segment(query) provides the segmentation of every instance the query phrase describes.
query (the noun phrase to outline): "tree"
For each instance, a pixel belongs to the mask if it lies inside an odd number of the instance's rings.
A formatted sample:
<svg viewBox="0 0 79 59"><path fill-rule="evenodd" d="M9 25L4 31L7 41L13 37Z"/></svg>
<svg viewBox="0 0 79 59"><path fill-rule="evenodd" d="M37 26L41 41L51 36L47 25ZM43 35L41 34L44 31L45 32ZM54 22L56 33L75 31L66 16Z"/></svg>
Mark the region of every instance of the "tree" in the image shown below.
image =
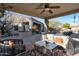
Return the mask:
<svg viewBox="0 0 79 59"><path fill-rule="evenodd" d="M63 23L63 28L71 28L70 24L66 23L64 25Z"/></svg>
<svg viewBox="0 0 79 59"><path fill-rule="evenodd" d="M0 26L1 34L4 35L5 33L9 34L10 30L14 27L10 24L13 22L8 20L9 16L8 17L6 11L4 11L4 15L0 17Z"/></svg>
<svg viewBox="0 0 79 59"><path fill-rule="evenodd" d="M59 21L53 20L49 20L49 28L57 28L63 24Z"/></svg>

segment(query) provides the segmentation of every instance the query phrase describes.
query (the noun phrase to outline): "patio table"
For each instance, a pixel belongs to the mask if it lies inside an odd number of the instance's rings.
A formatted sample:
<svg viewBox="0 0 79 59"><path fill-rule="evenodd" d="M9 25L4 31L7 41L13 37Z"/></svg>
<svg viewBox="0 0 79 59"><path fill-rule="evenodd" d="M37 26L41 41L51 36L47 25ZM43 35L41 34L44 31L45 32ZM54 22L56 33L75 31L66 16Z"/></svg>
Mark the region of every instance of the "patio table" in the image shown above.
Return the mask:
<svg viewBox="0 0 79 59"><path fill-rule="evenodd" d="M50 42L48 42L47 46L45 42L45 41L42 40L35 43L36 46L43 46L47 49L51 51L52 50L58 46L57 44Z"/></svg>

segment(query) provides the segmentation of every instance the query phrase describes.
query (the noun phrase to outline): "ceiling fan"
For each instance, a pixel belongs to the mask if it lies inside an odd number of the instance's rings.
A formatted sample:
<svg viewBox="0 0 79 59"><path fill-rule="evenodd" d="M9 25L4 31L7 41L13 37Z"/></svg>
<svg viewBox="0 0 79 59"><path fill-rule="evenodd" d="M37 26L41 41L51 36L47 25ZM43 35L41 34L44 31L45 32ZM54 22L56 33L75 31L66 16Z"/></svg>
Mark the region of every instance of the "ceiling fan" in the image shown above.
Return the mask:
<svg viewBox="0 0 79 59"><path fill-rule="evenodd" d="M45 12L46 11L47 11L51 14L54 12L50 9L57 9L61 7L59 6L50 6L50 3L42 3L35 9L44 9L39 13L41 14Z"/></svg>

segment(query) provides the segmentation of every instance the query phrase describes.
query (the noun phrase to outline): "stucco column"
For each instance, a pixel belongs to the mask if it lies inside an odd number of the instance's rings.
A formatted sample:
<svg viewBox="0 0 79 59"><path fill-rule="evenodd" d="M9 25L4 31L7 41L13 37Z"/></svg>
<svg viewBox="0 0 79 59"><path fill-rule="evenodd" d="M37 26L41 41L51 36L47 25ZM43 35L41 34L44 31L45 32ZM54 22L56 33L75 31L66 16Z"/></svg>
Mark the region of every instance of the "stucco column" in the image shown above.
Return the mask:
<svg viewBox="0 0 79 59"><path fill-rule="evenodd" d="M50 19L46 18L45 18L46 30L48 30L49 26L49 21L48 20Z"/></svg>

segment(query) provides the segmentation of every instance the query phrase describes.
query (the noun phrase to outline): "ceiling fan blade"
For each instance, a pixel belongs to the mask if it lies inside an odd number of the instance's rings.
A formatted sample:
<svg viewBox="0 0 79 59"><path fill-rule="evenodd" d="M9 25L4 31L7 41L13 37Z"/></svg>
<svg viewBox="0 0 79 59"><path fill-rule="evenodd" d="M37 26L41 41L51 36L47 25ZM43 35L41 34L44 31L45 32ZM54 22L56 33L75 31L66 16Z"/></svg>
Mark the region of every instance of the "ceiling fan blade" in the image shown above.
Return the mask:
<svg viewBox="0 0 79 59"><path fill-rule="evenodd" d="M48 10L51 15L53 13L52 10Z"/></svg>
<svg viewBox="0 0 79 59"><path fill-rule="evenodd" d="M45 10L43 10L39 13L41 14L45 12Z"/></svg>
<svg viewBox="0 0 79 59"><path fill-rule="evenodd" d="M60 6L52 6L48 8L56 9L60 8Z"/></svg>

